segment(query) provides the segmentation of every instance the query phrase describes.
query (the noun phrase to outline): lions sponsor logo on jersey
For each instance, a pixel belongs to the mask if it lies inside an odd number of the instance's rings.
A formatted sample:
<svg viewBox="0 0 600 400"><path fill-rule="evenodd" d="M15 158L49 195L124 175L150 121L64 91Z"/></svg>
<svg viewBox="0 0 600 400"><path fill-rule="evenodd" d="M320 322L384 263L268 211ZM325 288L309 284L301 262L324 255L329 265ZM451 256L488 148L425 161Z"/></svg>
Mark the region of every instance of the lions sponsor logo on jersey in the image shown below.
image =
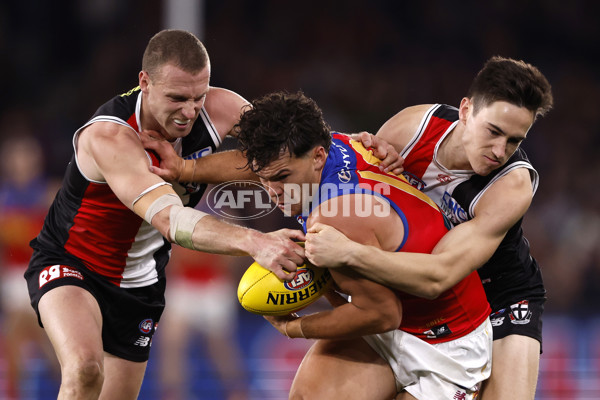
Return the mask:
<svg viewBox="0 0 600 400"><path fill-rule="evenodd" d="M346 183L350 182L351 178L351 175L349 171L345 169L344 169L338 172L338 178L341 183Z"/></svg>

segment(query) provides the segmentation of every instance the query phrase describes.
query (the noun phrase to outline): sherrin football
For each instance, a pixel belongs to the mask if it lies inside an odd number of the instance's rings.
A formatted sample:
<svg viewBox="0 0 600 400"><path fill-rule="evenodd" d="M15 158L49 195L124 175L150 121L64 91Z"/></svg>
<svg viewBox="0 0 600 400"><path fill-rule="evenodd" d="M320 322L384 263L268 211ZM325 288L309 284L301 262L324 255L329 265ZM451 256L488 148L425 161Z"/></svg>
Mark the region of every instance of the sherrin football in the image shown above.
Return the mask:
<svg viewBox="0 0 600 400"><path fill-rule="evenodd" d="M254 261L246 271L240 280L238 287L238 299L243 308L253 313L261 315L286 315L297 311L313 303L325 293L331 283L332 278L328 269L316 267L309 263L297 268L297 273L294 279L289 282L281 280L274 274Z"/></svg>

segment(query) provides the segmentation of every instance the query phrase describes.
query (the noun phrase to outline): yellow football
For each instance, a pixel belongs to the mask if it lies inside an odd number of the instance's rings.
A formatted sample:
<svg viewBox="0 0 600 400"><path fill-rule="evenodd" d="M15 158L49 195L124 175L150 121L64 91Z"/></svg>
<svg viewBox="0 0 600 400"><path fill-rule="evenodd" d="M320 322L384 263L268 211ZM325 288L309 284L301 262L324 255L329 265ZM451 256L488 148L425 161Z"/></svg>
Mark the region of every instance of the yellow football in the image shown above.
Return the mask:
<svg viewBox="0 0 600 400"><path fill-rule="evenodd" d="M240 280L238 287L238 299L243 308L253 313L261 315L286 315L299 310L313 303L325 293L331 283L332 278L328 269L316 267L308 263L298 268L295 278L289 282L281 280L274 274L254 261L246 271Z"/></svg>

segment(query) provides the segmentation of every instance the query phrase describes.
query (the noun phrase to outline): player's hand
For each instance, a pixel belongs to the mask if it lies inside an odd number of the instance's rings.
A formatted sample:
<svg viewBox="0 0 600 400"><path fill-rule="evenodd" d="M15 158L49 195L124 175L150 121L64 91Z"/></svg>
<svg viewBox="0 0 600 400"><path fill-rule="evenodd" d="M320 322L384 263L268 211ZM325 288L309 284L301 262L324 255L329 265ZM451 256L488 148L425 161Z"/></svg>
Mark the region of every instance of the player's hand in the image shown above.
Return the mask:
<svg viewBox="0 0 600 400"><path fill-rule="evenodd" d="M143 131L140 135L144 149L156 152L160 162L159 167L151 166L149 167L150 171L161 177L163 179L168 182L177 182L182 173L184 165L184 161L175 151L171 144L151 131Z"/></svg>
<svg viewBox="0 0 600 400"><path fill-rule="evenodd" d="M299 318L298 314L293 313L285 316L264 316L264 318L276 328L279 332L285 336L289 337L286 328L288 322Z"/></svg>
<svg viewBox="0 0 600 400"><path fill-rule="evenodd" d="M373 155L381 160L379 167L383 172L391 172L397 175L401 174L403 170L403 164L404 160L398 153L395 148L380 137L372 135L367 132L362 132L351 135L351 138L361 142L365 148L369 148L373 151Z"/></svg>
<svg viewBox="0 0 600 400"><path fill-rule="evenodd" d="M349 239L342 233L331 226L320 223L315 223L307 232L305 243L305 254L308 260L315 266L326 268L333 268L347 266L343 256L354 242Z"/></svg>
<svg viewBox="0 0 600 400"><path fill-rule="evenodd" d="M262 266L271 271L280 279L290 281L294 278L297 267L303 265L305 262L304 248L297 243L297 241L304 241L305 237L302 231L291 229L282 229L280 230L264 234L254 250L250 255Z"/></svg>

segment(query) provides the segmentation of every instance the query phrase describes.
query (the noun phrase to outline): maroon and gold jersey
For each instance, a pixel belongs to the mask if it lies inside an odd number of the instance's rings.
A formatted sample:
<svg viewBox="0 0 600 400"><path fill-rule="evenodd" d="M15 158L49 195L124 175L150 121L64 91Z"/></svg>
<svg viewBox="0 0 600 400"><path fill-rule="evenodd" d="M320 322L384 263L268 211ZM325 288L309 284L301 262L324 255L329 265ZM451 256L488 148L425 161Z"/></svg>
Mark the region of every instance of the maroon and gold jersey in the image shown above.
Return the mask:
<svg viewBox="0 0 600 400"><path fill-rule="evenodd" d="M363 193L373 195L385 200L401 218L405 234L402 242L396 251L426 253L430 253L441 238L447 233L449 225L436 204L426 195L412 186L404 177L381 172L378 167L378 160L358 142L352 141L347 135L334 134L332 144L322 174L318 196L312 205L311 211L324 201L341 195ZM402 302L403 314L400 329L416 336L430 343L446 342L464 336L480 325L489 316L490 308L477 273L473 272L455 286L443 293L436 300L429 300L400 292L396 292ZM307 214L303 216L305 230Z"/></svg>

